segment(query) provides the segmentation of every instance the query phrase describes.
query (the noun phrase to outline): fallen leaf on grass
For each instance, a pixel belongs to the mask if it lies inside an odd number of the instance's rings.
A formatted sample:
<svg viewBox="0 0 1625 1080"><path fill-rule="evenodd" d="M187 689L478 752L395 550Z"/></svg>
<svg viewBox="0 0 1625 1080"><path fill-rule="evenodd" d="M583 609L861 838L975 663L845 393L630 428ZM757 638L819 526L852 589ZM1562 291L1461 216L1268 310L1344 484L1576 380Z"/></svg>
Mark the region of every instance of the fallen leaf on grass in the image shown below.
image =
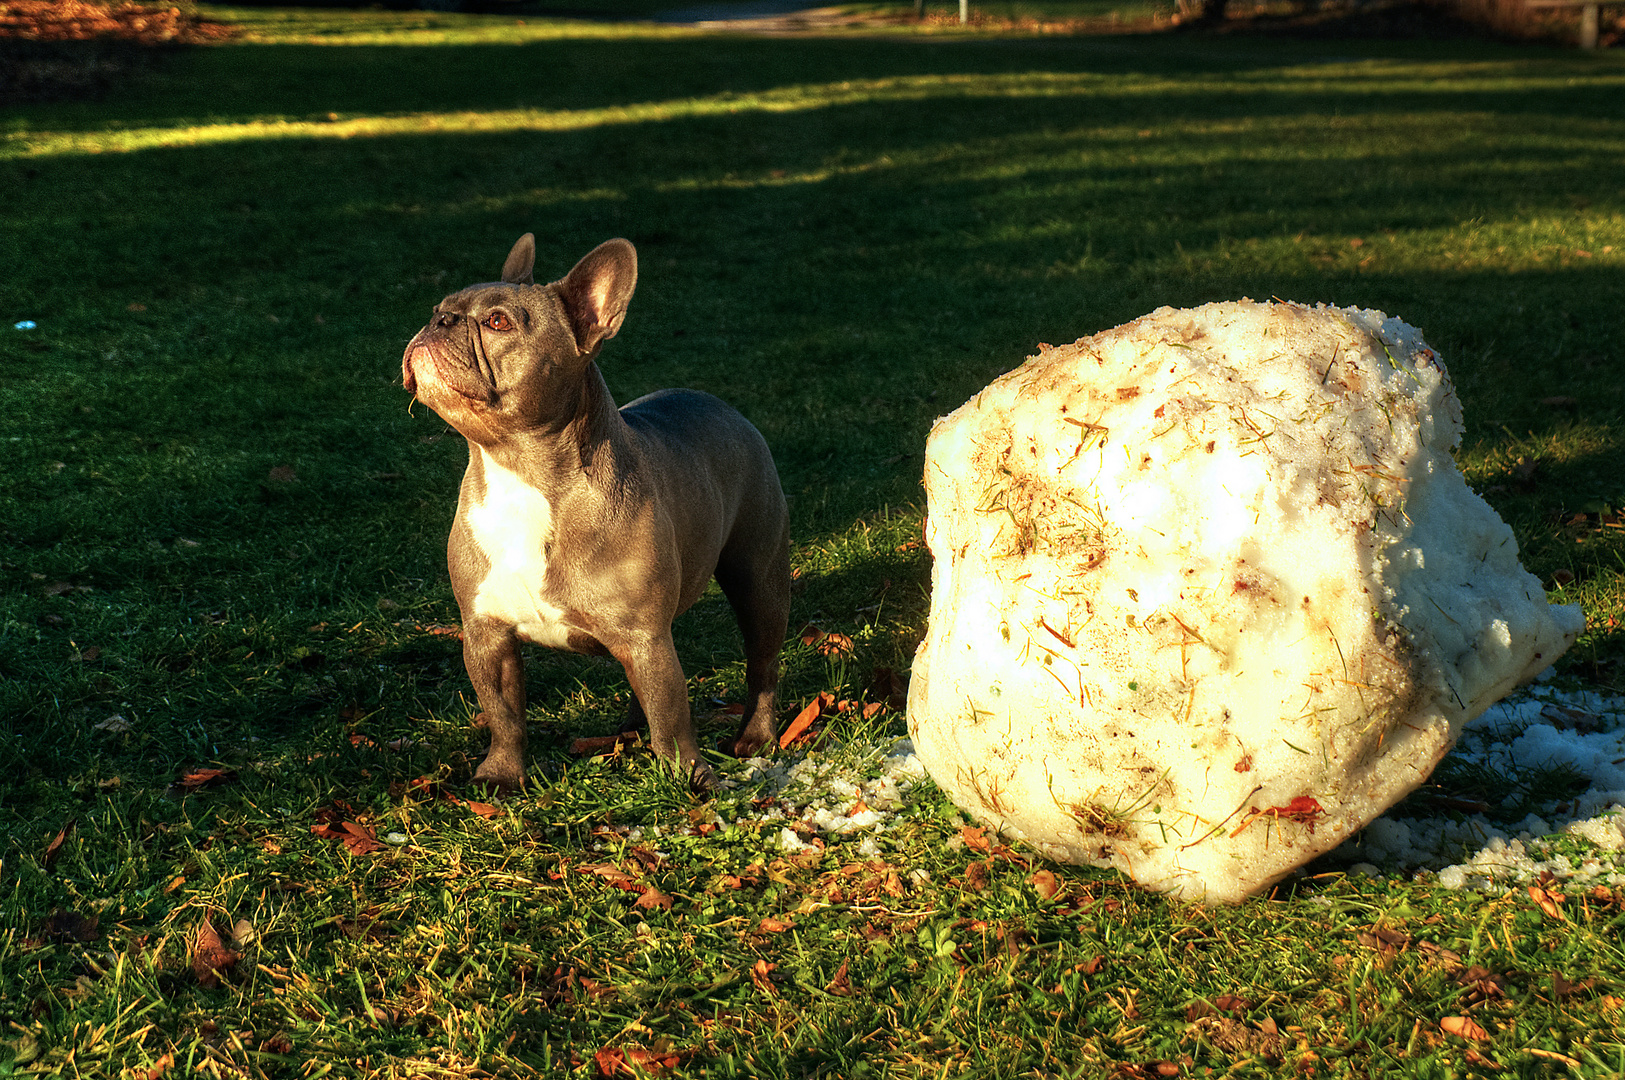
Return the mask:
<svg viewBox="0 0 1625 1080"><path fill-rule="evenodd" d="M603 878L609 884L622 890L641 893L645 887L637 882L619 867L608 863L600 864L584 864L574 867L579 872L592 874Z"/></svg>
<svg viewBox="0 0 1625 1080"><path fill-rule="evenodd" d="M1479 1041L1487 1041L1491 1037L1487 1031L1470 1018L1462 1016L1447 1016L1440 1021L1440 1028L1449 1034L1468 1039Z"/></svg>
<svg viewBox="0 0 1625 1080"><path fill-rule="evenodd" d="M823 714L826 708L832 709L834 705L834 696L826 692L820 692L809 705L804 707L779 738L781 748L788 748L810 728L813 723Z"/></svg>
<svg viewBox="0 0 1625 1080"><path fill-rule="evenodd" d="M801 631L800 638L803 644L815 647L817 652L825 656L853 653L855 645L850 637L838 632L826 632L816 625L808 623Z"/></svg>
<svg viewBox="0 0 1625 1080"><path fill-rule="evenodd" d="M1527 890L1529 896L1540 908L1547 917L1561 921L1566 919L1557 905L1562 896L1550 892L1536 885L1528 885Z"/></svg>
<svg viewBox="0 0 1625 1080"><path fill-rule="evenodd" d="M312 833L320 837L340 840L344 847L354 855L358 856L382 849L385 845L379 840L371 829L351 821L326 821L312 826Z"/></svg>
<svg viewBox="0 0 1625 1080"><path fill-rule="evenodd" d="M1505 997L1506 978L1479 965L1474 965L1452 975L1454 980L1469 990L1465 998L1468 1003L1477 1003L1497 997Z"/></svg>
<svg viewBox="0 0 1625 1080"><path fill-rule="evenodd" d="M1040 899L1047 901L1052 900L1063 890L1059 881L1053 873L1047 870L1035 871L1028 879L1033 885Z"/></svg>
<svg viewBox="0 0 1625 1080"><path fill-rule="evenodd" d="M1594 988L1596 984L1596 979L1587 979L1577 982L1572 982L1555 972L1552 977L1554 994L1560 998L1571 997L1588 991Z"/></svg>
<svg viewBox="0 0 1625 1080"><path fill-rule="evenodd" d="M470 800L465 803L466 807L475 814L483 818L490 818L502 813L501 809L494 805Z"/></svg>
<svg viewBox="0 0 1625 1080"><path fill-rule="evenodd" d="M757 990L770 996L777 996L771 976L777 966L765 960L758 960L750 971L751 980Z"/></svg>
<svg viewBox="0 0 1625 1080"><path fill-rule="evenodd" d="M594 1056L596 1075L603 1080L624 1077L662 1076L676 1069L682 1062L683 1054L671 1051L635 1049L605 1048L598 1051Z"/></svg>
<svg viewBox="0 0 1625 1080"><path fill-rule="evenodd" d="M226 948L211 919L206 916L200 923L194 935L192 946L191 968L200 985L206 988L218 987L221 983L218 972L233 966L239 958L238 953Z"/></svg>
<svg viewBox="0 0 1625 1080"><path fill-rule="evenodd" d="M133 1075L141 1080L158 1080L167 1073L174 1063L173 1055L166 1053L157 1059L152 1066L146 1069L136 1071Z"/></svg>
<svg viewBox="0 0 1625 1080"><path fill-rule="evenodd" d="M849 979L848 963L844 961L825 988L828 993L838 996L851 996L852 990Z"/></svg>
<svg viewBox="0 0 1625 1080"><path fill-rule="evenodd" d="M171 785L170 791L174 793L188 793L230 782L236 778L236 771L228 768L209 768L185 774L182 778Z"/></svg>
<svg viewBox="0 0 1625 1080"><path fill-rule="evenodd" d="M759 929L768 933L780 933L792 929L795 924L770 917L764 917L759 924Z"/></svg>
<svg viewBox="0 0 1625 1080"><path fill-rule="evenodd" d="M1473 1048L1468 1048L1464 1056L1467 1062L1494 1071L1499 1071L1505 1067L1486 1057Z"/></svg>
<svg viewBox="0 0 1625 1080"><path fill-rule="evenodd" d="M641 745L642 741L641 735L637 731L600 737L584 737L575 739L567 751L573 756L597 756L619 753L624 747Z"/></svg>
<svg viewBox="0 0 1625 1080"><path fill-rule="evenodd" d="M639 909L650 910L656 909L668 911L672 909L673 899L652 886L646 886L632 906Z"/></svg>
<svg viewBox="0 0 1625 1080"><path fill-rule="evenodd" d="M47 846L42 855L42 863L44 868L48 870L52 868L57 859L66 840L75 827L76 819L70 818L55 837Z"/></svg>
<svg viewBox="0 0 1625 1080"><path fill-rule="evenodd" d="M1409 947L1413 940L1409 934L1395 928L1382 926L1376 926L1370 931L1357 932L1356 939L1360 945L1375 949L1381 953L1390 954L1404 950Z"/></svg>
<svg viewBox="0 0 1625 1080"><path fill-rule="evenodd" d="M121 714L112 714L104 720L93 726L94 730L102 731L112 734L122 734L132 730L133 724Z"/></svg>
<svg viewBox="0 0 1625 1080"><path fill-rule="evenodd" d="M985 853L990 852L991 844L982 826L961 826L960 836L966 846L973 850Z"/></svg>

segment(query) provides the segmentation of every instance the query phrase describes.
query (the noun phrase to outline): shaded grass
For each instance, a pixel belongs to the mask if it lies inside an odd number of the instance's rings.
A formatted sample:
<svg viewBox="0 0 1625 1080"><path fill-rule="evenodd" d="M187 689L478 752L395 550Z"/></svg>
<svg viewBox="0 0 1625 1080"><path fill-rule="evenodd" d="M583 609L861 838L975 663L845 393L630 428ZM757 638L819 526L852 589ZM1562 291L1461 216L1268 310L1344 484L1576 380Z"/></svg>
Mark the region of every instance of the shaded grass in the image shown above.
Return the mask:
<svg viewBox="0 0 1625 1080"><path fill-rule="evenodd" d="M958 816L927 786L872 860L841 844L796 863L750 824L690 836L694 804L643 757L573 762L562 747L618 724L628 690L614 667L549 653L530 659L536 789L489 818L407 786L418 777L466 781L484 736L473 731L442 558L462 442L398 388L399 349L445 291L493 276L515 235L537 231L539 272L558 272L610 234L640 246L640 292L603 368L621 401L662 385L692 385L734 400L768 435L792 501L799 581L794 618L853 638L850 656L787 649L787 705L823 690L860 693L883 667L904 671L923 627L929 566L918 546L920 453L930 422L1028 354L1150 311L1245 295L1378 306L1421 327L1447 360L1467 411L1462 467L1515 528L1528 568L1586 606L1591 625L1563 673L1618 689L1625 539L1601 510L1620 500L1625 219L1618 58L1477 45L1139 38L748 38L442 15L259 10L248 43L182 54L111 101L19 108L1 120L0 289L0 341L0 581L0 819L5 823L0 998L13 1063L112 1075L159 1061L290 1074L312 1059L345 1076L589 1070L600 1048L670 1051L692 1075L1104 1075L1116 1068L1437 1075L1488 1070L1466 1051L1534 1076L1563 1054L1598 1076L1621 1072L1619 894L1573 896L1560 923L1524 898L1451 895L1424 882L1317 877L1266 901L1210 913L1130 891L1103 873L1054 868L1063 891L1043 900L1024 857L964 847ZM727 606L713 594L678 626L700 711L743 690ZM187 964L204 916L251 929L222 989L202 989ZM334 801L393 845L360 857L310 830ZM663 911L579 867L608 861L673 899ZM236 781L190 794L172 782L205 765L236 768ZM1505 976L1506 992L1478 1002L1460 974L1475 964ZM1468 1011L1492 1036L1474 1047L1437 1026ZM100 918L94 939L48 917L52 911ZM1377 925L1403 929L1406 946L1361 944ZM622 830L667 826L658 844Z"/></svg>

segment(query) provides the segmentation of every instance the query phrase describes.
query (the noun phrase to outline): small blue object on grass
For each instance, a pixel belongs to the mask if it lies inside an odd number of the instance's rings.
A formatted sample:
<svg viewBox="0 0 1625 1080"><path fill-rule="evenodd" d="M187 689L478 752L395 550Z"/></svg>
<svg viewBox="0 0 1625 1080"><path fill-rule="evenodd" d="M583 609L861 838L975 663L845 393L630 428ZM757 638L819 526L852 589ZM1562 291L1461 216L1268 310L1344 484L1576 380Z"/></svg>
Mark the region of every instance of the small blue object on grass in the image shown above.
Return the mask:
<svg viewBox="0 0 1625 1080"><path fill-rule="evenodd" d="M14 324L14 328L18 330L31 330L37 327L36 321L30 320L23 320Z"/></svg>

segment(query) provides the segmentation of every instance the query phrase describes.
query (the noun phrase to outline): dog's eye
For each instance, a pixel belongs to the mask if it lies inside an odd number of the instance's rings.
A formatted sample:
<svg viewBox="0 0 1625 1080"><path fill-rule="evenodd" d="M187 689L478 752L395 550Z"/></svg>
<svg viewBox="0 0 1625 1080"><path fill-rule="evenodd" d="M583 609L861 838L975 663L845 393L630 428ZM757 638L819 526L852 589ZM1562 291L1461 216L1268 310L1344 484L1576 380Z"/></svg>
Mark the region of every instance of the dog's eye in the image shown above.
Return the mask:
<svg viewBox="0 0 1625 1080"><path fill-rule="evenodd" d="M501 332L513 329L513 325L510 319L501 311L496 311L487 316L483 323L491 330Z"/></svg>

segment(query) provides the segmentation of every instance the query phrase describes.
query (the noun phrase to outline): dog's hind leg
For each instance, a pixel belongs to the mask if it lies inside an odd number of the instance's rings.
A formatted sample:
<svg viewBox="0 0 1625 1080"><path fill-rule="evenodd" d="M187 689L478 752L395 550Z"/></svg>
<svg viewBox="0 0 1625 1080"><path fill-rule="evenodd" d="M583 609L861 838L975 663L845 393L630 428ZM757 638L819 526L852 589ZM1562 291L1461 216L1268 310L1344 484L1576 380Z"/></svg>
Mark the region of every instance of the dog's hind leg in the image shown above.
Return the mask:
<svg viewBox="0 0 1625 1080"><path fill-rule="evenodd" d="M787 530L776 537L773 549L751 557L731 558L725 550L715 576L733 610L743 638L746 661L747 689L744 718L737 736L723 743L723 750L736 757L749 757L770 748L777 738L776 693L780 670L779 658L788 625L790 598L789 556Z"/></svg>

